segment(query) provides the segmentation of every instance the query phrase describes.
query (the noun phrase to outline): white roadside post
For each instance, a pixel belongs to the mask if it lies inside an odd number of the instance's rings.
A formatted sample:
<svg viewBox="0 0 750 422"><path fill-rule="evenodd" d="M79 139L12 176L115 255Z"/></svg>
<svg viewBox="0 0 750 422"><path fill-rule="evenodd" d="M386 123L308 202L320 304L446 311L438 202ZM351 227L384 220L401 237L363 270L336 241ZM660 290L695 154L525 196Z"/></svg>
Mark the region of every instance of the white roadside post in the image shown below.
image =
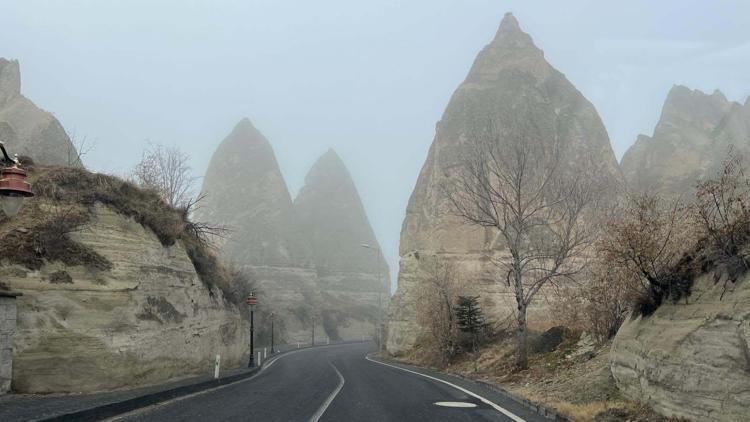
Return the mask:
<svg viewBox="0 0 750 422"><path fill-rule="evenodd" d="M267 357L267 348L264 347L263 352L263 359L265 360Z"/></svg>
<svg viewBox="0 0 750 422"><path fill-rule="evenodd" d="M260 367L262 363L261 358L262 354L261 356L261 351L259 351L257 352L258 356L257 358L258 362L258 364L257 362L258 367Z"/></svg>
<svg viewBox="0 0 750 422"><path fill-rule="evenodd" d="M214 376L215 379L218 379L220 374L220 359L221 359L219 354L217 354L215 359Z"/></svg>

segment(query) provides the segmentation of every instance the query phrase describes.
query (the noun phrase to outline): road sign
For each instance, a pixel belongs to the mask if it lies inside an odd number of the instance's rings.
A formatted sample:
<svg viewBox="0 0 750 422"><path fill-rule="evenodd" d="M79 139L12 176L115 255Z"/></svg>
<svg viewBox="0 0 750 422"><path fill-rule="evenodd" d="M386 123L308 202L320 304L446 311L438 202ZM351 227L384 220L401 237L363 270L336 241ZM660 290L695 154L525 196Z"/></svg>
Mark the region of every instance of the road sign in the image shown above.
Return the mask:
<svg viewBox="0 0 750 422"><path fill-rule="evenodd" d="M246 302L247 305L251 305L252 306L257 304L257 298L253 295L247 297Z"/></svg>

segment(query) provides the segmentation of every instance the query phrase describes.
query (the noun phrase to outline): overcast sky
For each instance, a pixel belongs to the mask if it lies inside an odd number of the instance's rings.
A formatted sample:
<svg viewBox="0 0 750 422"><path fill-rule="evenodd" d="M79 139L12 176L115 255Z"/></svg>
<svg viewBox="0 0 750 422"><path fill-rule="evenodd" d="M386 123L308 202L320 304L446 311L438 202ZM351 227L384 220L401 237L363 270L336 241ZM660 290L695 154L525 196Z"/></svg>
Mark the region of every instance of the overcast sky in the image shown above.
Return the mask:
<svg viewBox="0 0 750 422"><path fill-rule="evenodd" d="M83 160L93 170L122 174L134 165L148 141L179 145L191 155L195 173L202 176L214 149L240 118L248 116L272 143L293 196L313 162L330 146L337 150L350 169L395 277L398 267L398 240L406 205L434 134L434 128L455 88L461 83L479 50L491 40L504 13L511 10L547 57L596 106L607 128L618 160L640 132L651 134L667 91L675 83L710 92L718 88L730 99L744 102L750 91L750 1L632 1L618 2L592 1L386 0L296 1L104 1L67 1L0 0L0 56L21 60L22 91L39 106L54 113L72 136L96 141L96 147Z"/></svg>

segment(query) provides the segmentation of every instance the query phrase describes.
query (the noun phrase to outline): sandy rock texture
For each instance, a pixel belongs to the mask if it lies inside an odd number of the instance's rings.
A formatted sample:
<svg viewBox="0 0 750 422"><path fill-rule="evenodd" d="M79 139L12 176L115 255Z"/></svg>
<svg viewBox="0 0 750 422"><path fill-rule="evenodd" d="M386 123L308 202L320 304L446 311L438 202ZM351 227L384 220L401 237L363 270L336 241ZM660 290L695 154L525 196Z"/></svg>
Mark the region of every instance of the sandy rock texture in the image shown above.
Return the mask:
<svg viewBox="0 0 750 422"><path fill-rule="evenodd" d="M171 247L164 247L150 230L102 205L96 205L94 219L85 229L71 234L75 241L92 248L113 264L110 271L95 270L82 266L66 266L57 262L47 263L37 271L3 262L2 270L10 287L25 294L18 299L18 328L15 340L13 387L17 392L90 392L145 385L192 374L211 373L215 354L221 354L224 367L237 367L245 362L249 333L237 308L225 301L220 290L207 288L201 281L180 242Z"/></svg>
<svg viewBox="0 0 750 422"><path fill-rule="evenodd" d="M611 349L611 370L619 389L629 398L643 402L662 414L697 421L748 421L750 405L750 277L746 275L735 283L715 282L714 274L707 274L696 279L691 296L677 304L665 303L652 315L645 317L638 316L625 322L618 332Z"/></svg>

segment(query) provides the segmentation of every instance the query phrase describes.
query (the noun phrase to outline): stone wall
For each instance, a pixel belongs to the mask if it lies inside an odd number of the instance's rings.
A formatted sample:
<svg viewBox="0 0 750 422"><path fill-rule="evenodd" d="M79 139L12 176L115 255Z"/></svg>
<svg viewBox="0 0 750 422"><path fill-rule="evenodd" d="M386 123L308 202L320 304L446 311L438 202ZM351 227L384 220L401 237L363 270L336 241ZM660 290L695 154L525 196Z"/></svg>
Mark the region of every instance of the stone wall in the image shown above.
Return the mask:
<svg viewBox="0 0 750 422"><path fill-rule="evenodd" d="M0 395L10 391L12 376L13 344L13 340L16 328L16 320L17 316L16 303L16 293L12 293L0 291Z"/></svg>

